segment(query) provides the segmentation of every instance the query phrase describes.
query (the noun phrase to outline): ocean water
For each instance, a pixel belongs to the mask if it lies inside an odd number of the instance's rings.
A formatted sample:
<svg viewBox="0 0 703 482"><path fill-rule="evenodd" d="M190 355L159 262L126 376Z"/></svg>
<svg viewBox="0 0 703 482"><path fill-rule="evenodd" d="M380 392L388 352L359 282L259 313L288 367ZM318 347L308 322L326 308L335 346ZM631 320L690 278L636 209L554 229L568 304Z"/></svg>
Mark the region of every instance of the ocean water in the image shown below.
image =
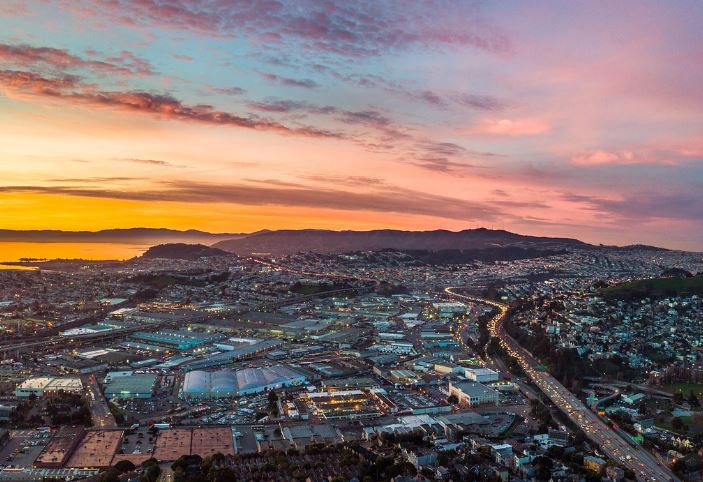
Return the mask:
<svg viewBox="0 0 703 482"><path fill-rule="evenodd" d="M131 244L107 243L39 243L17 242L0 242L0 262L18 261L22 258L71 259L100 260L126 260L140 255L150 246ZM5 265L5 269L11 267Z"/></svg>

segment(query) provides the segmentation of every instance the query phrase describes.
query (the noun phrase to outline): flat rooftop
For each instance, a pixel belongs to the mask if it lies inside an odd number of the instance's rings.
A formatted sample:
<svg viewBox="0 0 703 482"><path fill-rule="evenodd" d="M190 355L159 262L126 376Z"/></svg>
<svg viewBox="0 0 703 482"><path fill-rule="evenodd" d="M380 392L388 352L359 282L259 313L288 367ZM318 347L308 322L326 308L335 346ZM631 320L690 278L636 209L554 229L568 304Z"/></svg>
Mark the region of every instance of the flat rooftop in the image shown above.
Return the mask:
<svg viewBox="0 0 703 482"><path fill-rule="evenodd" d="M191 453L199 455L203 458L219 452L225 455L234 455L232 432L231 427L209 427L207 428L194 428L192 434Z"/></svg>
<svg viewBox="0 0 703 482"><path fill-rule="evenodd" d="M93 467L98 468L105 467L109 467L113 458L119 447L123 434L122 430L101 431L88 431L74 453L71 457L66 465L68 467L82 468Z"/></svg>
<svg viewBox="0 0 703 482"><path fill-rule="evenodd" d="M104 392L107 397L116 396L120 396L127 397L134 394L139 394L152 393L155 384L158 377L156 374L132 374L134 375L113 378L105 387Z"/></svg>
<svg viewBox="0 0 703 482"><path fill-rule="evenodd" d="M154 457L160 461L174 461L184 455L191 455L192 429L173 428L175 429L160 430L155 444Z"/></svg>

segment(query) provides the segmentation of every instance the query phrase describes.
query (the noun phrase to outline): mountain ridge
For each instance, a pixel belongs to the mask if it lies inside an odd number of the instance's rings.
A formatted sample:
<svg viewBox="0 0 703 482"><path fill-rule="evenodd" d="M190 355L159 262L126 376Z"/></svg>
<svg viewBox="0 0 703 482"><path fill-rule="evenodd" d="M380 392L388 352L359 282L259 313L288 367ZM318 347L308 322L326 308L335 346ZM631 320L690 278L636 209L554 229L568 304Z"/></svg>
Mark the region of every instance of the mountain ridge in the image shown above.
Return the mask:
<svg viewBox="0 0 703 482"><path fill-rule="evenodd" d="M570 247L588 248L592 245L570 238L556 238L522 235L502 230L491 230L483 228L458 231L441 230L409 231L388 229L363 231L345 230L340 231L311 229L307 230L283 230L263 232L239 238L217 242L213 247L243 255L262 253L277 255L301 252L312 252L325 253L390 249L406 250L411 249L421 249L433 251L459 249L483 249L501 247L540 247L546 250Z"/></svg>
<svg viewBox="0 0 703 482"><path fill-rule="evenodd" d="M195 229L181 230L166 228L117 228L93 231L39 230L20 230L0 229L0 242L67 243L117 243L151 245L174 243L203 244L243 255L259 253L290 254L309 251L322 253L388 249L417 249L434 251L448 249L484 249L492 247L513 246L542 249L593 248L598 246L572 238L523 235L504 230L494 230L486 228L479 228L454 231L444 229L422 230L379 229L375 230L330 230L326 229L272 230L264 229L249 233L214 233ZM600 246L624 249L647 249L666 250L666 248L636 244L627 246Z"/></svg>

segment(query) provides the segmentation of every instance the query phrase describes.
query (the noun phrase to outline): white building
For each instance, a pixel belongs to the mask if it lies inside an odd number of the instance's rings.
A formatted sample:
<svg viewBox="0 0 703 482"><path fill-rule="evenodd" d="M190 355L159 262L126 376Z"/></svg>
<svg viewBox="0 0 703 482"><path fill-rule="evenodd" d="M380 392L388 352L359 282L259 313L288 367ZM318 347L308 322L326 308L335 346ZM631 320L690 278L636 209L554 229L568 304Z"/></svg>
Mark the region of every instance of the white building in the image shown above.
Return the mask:
<svg viewBox="0 0 703 482"><path fill-rule="evenodd" d="M372 350L378 351L384 353L402 354L406 355L415 353L414 346L412 343L405 341L394 341L389 343L383 343L375 344L369 347Z"/></svg>
<svg viewBox="0 0 703 482"><path fill-rule="evenodd" d="M500 378L498 373L490 369L486 368L466 368L464 371L464 376L470 380L475 382L486 383L496 381Z"/></svg>
<svg viewBox="0 0 703 482"><path fill-rule="evenodd" d="M234 371L229 369L224 369L212 372L196 370L188 372L185 377L182 390L182 397L193 399L207 399L226 398L259 393L290 386L306 384L306 377L300 373L284 365L277 365L271 367L247 368Z"/></svg>
<svg viewBox="0 0 703 482"><path fill-rule="evenodd" d="M449 382L449 394L457 397L460 405L469 406L476 406L486 404L492 404L497 405L499 401L499 392L477 382L459 382L457 383Z"/></svg>
<svg viewBox="0 0 703 482"><path fill-rule="evenodd" d="M81 379L73 377L67 378L43 377L35 377L26 380L16 387L15 395L20 398L26 398L33 394L38 397L49 396L56 395L60 393L70 393L79 394L83 393L83 385Z"/></svg>

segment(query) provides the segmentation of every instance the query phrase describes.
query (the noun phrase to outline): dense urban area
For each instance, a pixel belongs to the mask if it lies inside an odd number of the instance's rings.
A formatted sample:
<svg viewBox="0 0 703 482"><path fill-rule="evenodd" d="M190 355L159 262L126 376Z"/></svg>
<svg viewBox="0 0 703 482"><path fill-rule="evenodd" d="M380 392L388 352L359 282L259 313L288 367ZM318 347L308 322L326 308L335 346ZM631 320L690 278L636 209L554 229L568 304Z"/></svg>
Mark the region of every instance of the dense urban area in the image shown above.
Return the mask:
<svg viewBox="0 0 703 482"><path fill-rule="evenodd" d="M624 248L588 247L526 255L514 260L471 260L398 250L316 254L238 256L204 248L161 246L127 262L25 260L0 273L0 480L279 481L474 480L497 481L703 481L703 283L702 255L640 246Z"/></svg>

